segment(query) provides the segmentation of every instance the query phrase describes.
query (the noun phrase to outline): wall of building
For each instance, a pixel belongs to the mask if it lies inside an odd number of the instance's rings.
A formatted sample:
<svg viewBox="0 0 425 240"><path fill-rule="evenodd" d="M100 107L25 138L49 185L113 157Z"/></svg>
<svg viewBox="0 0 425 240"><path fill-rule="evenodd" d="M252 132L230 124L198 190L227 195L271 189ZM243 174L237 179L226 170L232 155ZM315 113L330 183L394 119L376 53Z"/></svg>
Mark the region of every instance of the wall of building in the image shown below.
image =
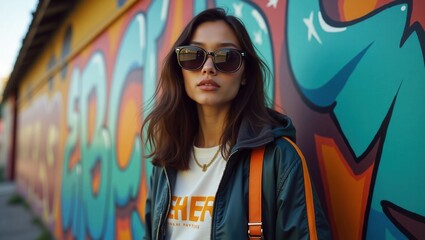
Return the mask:
<svg viewBox="0 0 425 240"><path fill-rule="evenodd" d="M14 152L15 152L13 148L17 146L13 144L16 134L14 130L15 122L15 110L16 104L15 97L11 97L3 101L2 110L3 115L2 116L2 131L0 135L1 140L0 141L1 146L0 147L0 156L1 160L0 161L3 165L3 176L7 179L11 179L14 177L15 169L16 162L14 161L15 157Z"/></svg>
<svg viewBox="0 0 425 240"><path fill-rule="evenodd" d="M94 1L81 1L69 15L23 80L19 90L19 99L5 107L6 125L13 116L13 104L17 104L16 180L20 189L58 239L74 238L79 239L139 239L143 236L144 208L151 166L148 159L142 157L145 151L138 132L144 115L143 107L153 94L161 61L184 26L195 14L208 7L217 6L225 7L245 23L259 51L274 73L274 78L267 83L267 94L273 101L275 109L282 109L292 117L297 128L297 141L307 157L314 181L331 224L335 239L400 239L424 236L425 218L425 149L425 125L420 122L425 116L425 108L421 107L425 100L425 36L423 28L425 21L425 3L416 0L404 2L378 0L360 4L351 0L322 1L318 0L217 1L140 1L110 0L99 4ZM13 133L6 128L5 140Z"/></svg>

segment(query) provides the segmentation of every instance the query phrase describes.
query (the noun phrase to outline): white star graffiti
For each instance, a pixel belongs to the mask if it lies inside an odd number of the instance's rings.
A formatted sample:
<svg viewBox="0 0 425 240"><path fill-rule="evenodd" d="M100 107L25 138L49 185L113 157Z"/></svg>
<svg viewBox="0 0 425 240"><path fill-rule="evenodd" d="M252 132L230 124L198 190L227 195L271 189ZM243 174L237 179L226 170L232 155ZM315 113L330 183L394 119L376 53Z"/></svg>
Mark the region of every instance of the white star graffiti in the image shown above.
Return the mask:
<svg viewBox="0 0 425 240"><path fill-rule="evenodd" d="M243 3L238 3L240 4L234 3L232 5L234 9L235 13L235 16L239 18L242 18L242 13Z"/></svg>
<svg viewBox="0 0 425 240"><path fill-rule="evenodd" d="M261 31L258 31L254 32L254 42L258 44L258 45L262 45L262 35Z"/></svg>
<svg viewBox="0 0 425 240"><path fill-rule="evenodd" d="M277 6L279 0L269 0L269 1L266 6L268 7L272 7L271 6L276 9L277 7Z"/></svg>
<svg viewBox="0 0 425 240"><path fill-rule="evenodd" d="M308 18L304 18L303 20L306 26L307 26L308 32L308 37L309 43L311 40L312 35L321 45L322 43L316 31L315 27L313 23L313 20L314 14L312 10Z"/></svg>

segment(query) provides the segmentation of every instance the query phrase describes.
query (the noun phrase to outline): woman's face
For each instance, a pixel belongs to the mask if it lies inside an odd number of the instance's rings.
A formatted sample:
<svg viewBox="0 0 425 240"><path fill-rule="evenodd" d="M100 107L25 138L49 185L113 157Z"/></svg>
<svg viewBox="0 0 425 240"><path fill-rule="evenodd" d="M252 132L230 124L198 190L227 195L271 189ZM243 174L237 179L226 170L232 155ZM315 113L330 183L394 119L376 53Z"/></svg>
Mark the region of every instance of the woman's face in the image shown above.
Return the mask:
<svg viewBox="0 0 425 240"><path fill-rule="evenodd" d="M240 89L241 85L246 84L242 78L244 67L244 62L236 72L228 73L218 71L214 65L212 56L208 56L206 61L200 69L193 71L182 69L186 94L200 106L224 108L228 108ZM222 48L229 48L240 49L239 43L232 29L223 21L216 21L214 22L206 22L199 25L195 31L190 43L190 45L199 47L208 52L213 52Z"/></svg>

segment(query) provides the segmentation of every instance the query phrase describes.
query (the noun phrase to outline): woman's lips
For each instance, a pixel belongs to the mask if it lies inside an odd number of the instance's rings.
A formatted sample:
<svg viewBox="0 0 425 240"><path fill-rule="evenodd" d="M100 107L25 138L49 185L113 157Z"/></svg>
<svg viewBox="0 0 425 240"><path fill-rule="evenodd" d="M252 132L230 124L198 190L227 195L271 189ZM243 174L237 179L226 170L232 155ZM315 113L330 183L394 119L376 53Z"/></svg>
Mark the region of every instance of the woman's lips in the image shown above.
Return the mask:
<svg viewBox="0 0 425 240"><path fill-rule="evenodd" d="M201 90L208 91L212 91L216 90L221 87L214 81L209 79L210 80L203 80L197 85Z"/></svg>

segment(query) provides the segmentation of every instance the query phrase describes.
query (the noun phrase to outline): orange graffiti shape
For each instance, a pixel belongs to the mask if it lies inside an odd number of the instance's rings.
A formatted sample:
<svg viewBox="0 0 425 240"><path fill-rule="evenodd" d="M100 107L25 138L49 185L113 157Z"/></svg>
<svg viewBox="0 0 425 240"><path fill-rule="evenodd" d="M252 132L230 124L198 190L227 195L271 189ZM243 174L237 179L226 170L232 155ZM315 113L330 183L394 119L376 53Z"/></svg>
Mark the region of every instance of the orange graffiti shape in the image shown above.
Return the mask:
<svg viewBox="0 0 425 240"><path fill-rule="evenodd" d="M142 180L139 189L139 194L137 200L137 209L141 216L143 223L145 223L145 210L147 195L148 189L146 175L147 174L146 171L144 171L142 176Z"/></svg>
<svg viewBox="0 0 425 240"><path fill-rule="evenodd" d="M88 111L88 124L87 139L87 143L90 144L93 138L94 131L95 127L96 119L96 97L93 91L89 96Z"/></svg>
<svg viewBox="0 0 425 240"><path fill-rule="evenodd" d="M118 166L123 169L127 166L131 157L132 151L135 146L134 140L138 136L140 129L140 124L138 120L138 116L140 112L141 101L140 91L141 93L141 85L135 82L130 82L124 91L122 100L119 112L119 118L117 130L117 145L116 143L118 157L117 158Z"/></svg>
<svg viewBox="0 0 425 240"><path fill-rule="evenodd" d="M68 168L70 170L74 168L79 162L81 158L81 148L80 139L78 139L76 144L75 145L74 149L73 149L71 154L69 163Z"/></svg>
<svg viewBox="0 0 425 240"><path fill-rule="evenodd" d="M126 217L126 218L121 217L117 217L116 220L116 239L120 239L124 240L128 239L132 239L130 228L130 218Z"/></svg>
<svg viewBox="0 0 425 240"><path fill-rule="evenodd" d="M352 170L338 148L333 139L319 136L315 136L316 147L322 178L327 200L326 201L328 208L328 214L335 239L361 239L365 214L369 192L372 173L374 165L373 163L369 168L359 175L354 174Z"/></svg>
<svg viewBox="0 0 425 240"><path fill-rule="evenodd" d="M349 21L362 17L368 14L381 7L394 1L395 0L374 0L366 1L348 0L344 0L341 2L339 2L340 10L342 16L342 20Z"/></svg>
<svg viewBox="0 0 425 240"><path fill-rule="evenodd" d="M92 191L96 196L99 192L101 183L101 172L100 170L101 168L100 164L102 164L98 161L93 169L91 175L92 173Z"/></svg>

